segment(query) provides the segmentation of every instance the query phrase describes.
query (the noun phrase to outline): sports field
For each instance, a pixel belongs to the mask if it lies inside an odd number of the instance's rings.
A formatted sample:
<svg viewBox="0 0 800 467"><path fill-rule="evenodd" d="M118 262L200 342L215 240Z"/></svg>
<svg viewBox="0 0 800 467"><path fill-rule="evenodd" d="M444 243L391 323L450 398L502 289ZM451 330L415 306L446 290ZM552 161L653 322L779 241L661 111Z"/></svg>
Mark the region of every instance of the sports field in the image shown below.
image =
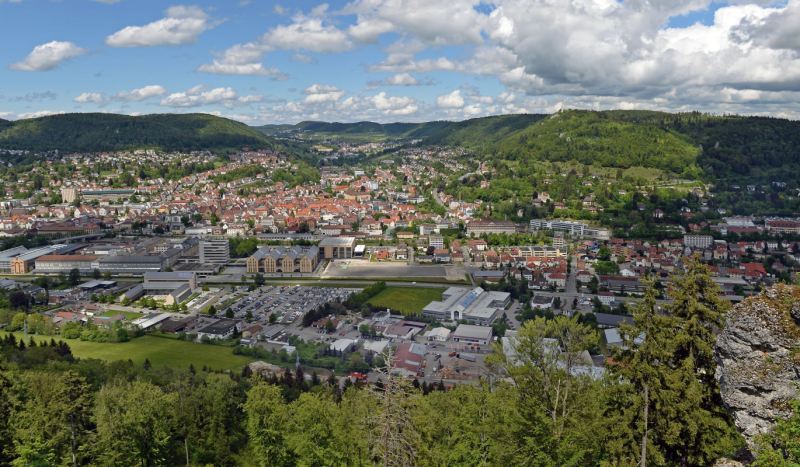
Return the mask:
<svg viewBox="0 0 800 467"><path fill-rule="evenodd" d="M73 355L79 358L90 358L101 359L110 361L131 359L134 363L142 364L147 358L153 366L167 366L175 368L188 368L190 363L199 369L206 366L212 369L223 370L240 370L244 365L256 359L240 355L234 355L231 347L195 343L169 338L149 336L143 336L124 343L101 343L81 341L77 339L64 339L72 350ZM34 336L38 340L50 341L51 336ZM21 333L15 333L18 339L22 337ZM53 336L54 340L59 341L59 336Z"/></svg>
<svg viewBox="0 0 800 467"><path fill-rule="evenodd" d="M419 314L428 303L435 300L441 300L445 288L411 287L392 287L390 286L368 301L371 305L379 307L392 309L406 315L410 315Z"/></svg>

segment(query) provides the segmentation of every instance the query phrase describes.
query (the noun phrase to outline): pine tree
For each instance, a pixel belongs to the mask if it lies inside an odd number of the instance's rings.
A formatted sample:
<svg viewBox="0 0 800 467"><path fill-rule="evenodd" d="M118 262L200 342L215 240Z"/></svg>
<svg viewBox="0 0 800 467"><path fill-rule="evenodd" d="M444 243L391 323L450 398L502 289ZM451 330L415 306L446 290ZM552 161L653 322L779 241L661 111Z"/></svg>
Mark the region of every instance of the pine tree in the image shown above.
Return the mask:
<svg viewBox="0 0 800 467"><path fill-rule="evenodd" d="M724 455L731 455L742 443L723 407L714 373L715 369L713 354L716 332L729 305L720 298L719 290L705 267L694 257L685 264L686 273L677 279L668 293L673 302L660 312L656 305L657 288L650 283L644 299L635 311L633 325L620 328L624 346L614 353L615 364L610 369L622 384L611 388L608 400L610 439L607 449L617 462L634 462L643 467L646 463L684 465L707 465Z"/></svg>
<svg viewBox="0 0 800 467"><path fill-rule="evenodd" d="M708 268L701 263L697 257L692 257L684 264L685 274L677 279L668 294L672 301L667 310L677 322L671 339L675 349L668 367L678 374L672 376L667 383L674 396L664 406L667 412L658 420L657 431L662 434L663 451L668 462L683 465L707 465L724 455L730 455L743 444L743 440L735 429L729 415L725 412L715 377L716 366L714 358L715 332L721 325L730 304L721 298L719 287L712 280Z"/></svg>
<svg viewBox="0 0 800 467"><path fill-rule="evenodd" d="M621 346L613 352L614 365L610 366L611 373L621 384L611 387L608 399L609 411L612 415L609 420L610 443L608 449L619 464L634 460L642 467L648 463L663 464L663 455L650 439L654 420L659 416L657 410L665 393L664 382L664 373L670 369L665 365L672 357L674 345L671 338L676 325L674 317L658 312L656 302L657 291L652 281L648 281L644 298L634 310L632 324L623 324L620 328Z"/></svg>

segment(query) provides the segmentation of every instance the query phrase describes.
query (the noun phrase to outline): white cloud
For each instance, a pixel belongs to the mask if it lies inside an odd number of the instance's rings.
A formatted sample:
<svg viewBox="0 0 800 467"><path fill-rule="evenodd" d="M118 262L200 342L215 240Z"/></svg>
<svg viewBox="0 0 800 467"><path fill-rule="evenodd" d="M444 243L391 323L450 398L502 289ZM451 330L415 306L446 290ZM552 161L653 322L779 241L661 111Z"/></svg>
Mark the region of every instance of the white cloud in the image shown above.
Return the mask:
<svg viewBox="0 0 800 467"><path fill-rule="evenodd" d="M457 89L448 94L442 95L437 97L436 102L438 107L445 108L460 108L464 106L465 101L461 95L461 91Z"/></svg>
<svg viewBox="0 0 800 467"><path fill-rule="evenodd" d="M70 59L84 54L86 51L71 42L57 41L52 41L47 43L36 46L23 61L12 64L10 67L15 70L22 71L45 71L53 69L63 62Z"/></svg>
<svg viewBox="0 0 800 467"><path fill-rule="evenodd" d="M387 115L409 115L414 113L419 109L414 99L410 97L405 97L387 96L385 92L381 92L370 99L375 108Z"/></svg>
<svg viewBox="0 0 800 467"><path fill-rule="evenodd" d="M344 92L334 86L317 84L313 84L305 90L306 97L304 98L304 102L308 104L314 104L330 102L334 102L340 99L344 94Z"/></svg>
<svg viewBox="0 0 800 467"><path fill-rule="evenodd" d="M162 95L166 93L166 89L159 85L149 85L128 91L120 92L111 96L97 92L84 92L74 98L73 101L82 104L87 104L89 103L104 106L111 102L137 102Z"/></svg>
<svg viewBox="0 0 800 467"><path fill-rule="evenodd" d="M356 39L373 42L379 34L392 31L401 31L429 44L451 44L478 43L482 42L481 31L486 17L476 10L480 2L475 0L455 0L441 1L419 0L358 0L344 8L346 12L358 14L357 23L350 28L350 32Z"/></svg>
<svg viewBox="0 0 800 467"><path fill-rule="evenodd" d="M342 52L353 48L353 43L347 33L328 23L325 19L328 6L323 4L311 11L308 15L302 14L295 15L289 24L276 26L254 41L234 45L215 57L212 63L201 65L198 70L203 72L236 75L255 75L268 76L274 79L287 79L286 75L276 68L266 67L262 62L265 54L277 50L286 50L325 53ZM299 53L295 54L296 60L306 63L313 61L312 57ZM282 15L285 11L281 6L275 5Z"/></svg>
<svg viewBox="0 0 800 467"><path fill-rule="evenodd" d="M107 37L106 44L113 47L131 47L173 45L180 45L195 42L201 34L212 27L207 14L200 7L179 5L168 8L165 13L165 17L161 19L142 26L128 26Z"/></svg>
<svg viewBox="0 0 800 467"><path fill-rule="evenodd" d="M171 107L195 107L209 105L222 105L226 107L231 107L239 105L246 105L251 103L260 101L262 97L253 95L249 96L238 96L235 90L229 87L222 87L206 90L204 86L195 86L183 92L174 93L170 94L161 100L161 105Z"/></svg>
<svg viewBox="0 0 800 467"><path fill-rule="evenodd" d="M385 81L387 85L401 86L415 86L419 84L419 81L413 76L407 73L402 73L391 76Z"/></svg>
<svg viewBox="0 0 800 467"><path fill-rule="evenodd" d="M286 79L286 77L279 69L265 67L261 61L268 48L260 44L254 43L247 43L233 46L217 56L211 64L203 64L197 69L202 72L233 75L254 75L267 76L277 79Z"/></svg>
<svg viewBox="0 0 800 467"><path fill-rule="evenodd" d="M77 103L87 103L102 104L107 102L107 98L103 94L94 92L85 92L72 99Z"/></svg>
<svg viewBox="0 0 800 467"><path fill-rule="evenodd" d="M262 45L269 49L294 50L303 50L326 53L347 51L353 47L352 42L346 33L331 25L325 23L323 19L316 17L297 16L291 24L278 26L267 32L261 39Z"/></svg>
<svg viewBox="0 0 800 467"><path fill-rule="evenodd" d="M146 86L128 91L118 93L115 97L116 99L124 101L140 101L165 94L167 91L163 86L157 85L148 85Z"/></svg>

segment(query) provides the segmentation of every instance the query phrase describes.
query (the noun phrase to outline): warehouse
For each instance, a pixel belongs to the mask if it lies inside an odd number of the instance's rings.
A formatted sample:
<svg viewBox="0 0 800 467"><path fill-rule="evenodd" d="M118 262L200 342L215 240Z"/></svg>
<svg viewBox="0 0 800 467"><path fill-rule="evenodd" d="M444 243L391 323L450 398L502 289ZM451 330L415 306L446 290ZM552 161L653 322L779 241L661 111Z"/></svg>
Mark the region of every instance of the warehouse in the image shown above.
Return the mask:
<svg viewBox="0 0 800 467"><path fill-rule="evenodd" d="M492 339L492 328L488 326L481 326L462 324L461 323L452 334L452 340L455 342L470 344L488 345Z"/></svg>

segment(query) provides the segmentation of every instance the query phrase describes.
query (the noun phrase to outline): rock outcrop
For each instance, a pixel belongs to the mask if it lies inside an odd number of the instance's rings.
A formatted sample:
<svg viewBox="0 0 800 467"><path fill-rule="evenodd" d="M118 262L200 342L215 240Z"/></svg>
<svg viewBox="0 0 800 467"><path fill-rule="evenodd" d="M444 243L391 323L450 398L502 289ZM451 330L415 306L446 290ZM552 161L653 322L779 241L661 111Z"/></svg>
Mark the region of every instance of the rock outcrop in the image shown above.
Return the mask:
<svg viewBox="0 0 800 467"><path fill-rule="evenodd" d="M798 387L800 383L800 288L778 285L758 296L749 298L733 307L727 316L724 328L718 336L716 345L717 375L723 400L734 416L736 424L752 449L755 436L770 431L777 419L791 415L791 401L799 396Z"/></svg>

